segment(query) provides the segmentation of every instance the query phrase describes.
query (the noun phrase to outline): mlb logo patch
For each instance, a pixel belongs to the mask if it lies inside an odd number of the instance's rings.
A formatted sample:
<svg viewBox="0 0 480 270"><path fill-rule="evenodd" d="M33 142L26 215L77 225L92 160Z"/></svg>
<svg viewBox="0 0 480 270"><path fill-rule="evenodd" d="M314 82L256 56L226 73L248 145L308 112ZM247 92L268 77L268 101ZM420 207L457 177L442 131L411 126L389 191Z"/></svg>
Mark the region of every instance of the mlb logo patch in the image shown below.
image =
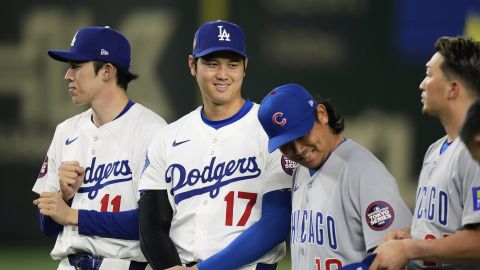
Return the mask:
<svg viewBox="0 0 480 270"><path fill-rule="evenodd" d="M479 211L480 209L480 187L474 187L472 188L473 202L473 210L475 211Z"/></svg>

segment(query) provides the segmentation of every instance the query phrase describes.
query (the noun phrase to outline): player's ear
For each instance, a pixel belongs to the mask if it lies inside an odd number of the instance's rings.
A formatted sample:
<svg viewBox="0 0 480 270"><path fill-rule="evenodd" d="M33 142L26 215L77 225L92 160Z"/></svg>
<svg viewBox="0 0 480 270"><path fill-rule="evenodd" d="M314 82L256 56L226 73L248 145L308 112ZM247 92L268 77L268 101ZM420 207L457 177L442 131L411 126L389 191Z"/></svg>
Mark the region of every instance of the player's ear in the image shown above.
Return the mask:
<svg viewBox="0 0 480 270"><path fill-rule="evenodd" d="M473 139L474 139L474 143L480 146L480 134L476 134L478 135L475 135Z"/></svg>
<svg viewBox="0 0 480 270"><path fill-rule="evenodd" d="M188 60L188 64L191 74L191 75L195 77L196 75L197 64L197 60L191 55L189 55Z"/></svg>
<svg viewBox="0 0 480 270"><path fill-rule="evenodd" d="M453 80L449 83L449 87L447 95L447 99L451 100L456 98L458 97L461 86L458 81L454 80Z"/></svg>
<svg viewBox="0 0 480 270"><path fill-rule="evenodd" d="M113 78L115 78L116 74L115 74L117 70L116 71L116 67L113 64L109 63L105 63L107 64L104 64L100 71L102 77L104 81L107 81Z"/></svg>
<svg viewBox="0 0 480 270"><path fill-rule="evenodd" d="M324 125L328 125L328 113L326 108L325 105L321 104L318 104L316 110L316 114L318 122L319 122Z"/></svg>

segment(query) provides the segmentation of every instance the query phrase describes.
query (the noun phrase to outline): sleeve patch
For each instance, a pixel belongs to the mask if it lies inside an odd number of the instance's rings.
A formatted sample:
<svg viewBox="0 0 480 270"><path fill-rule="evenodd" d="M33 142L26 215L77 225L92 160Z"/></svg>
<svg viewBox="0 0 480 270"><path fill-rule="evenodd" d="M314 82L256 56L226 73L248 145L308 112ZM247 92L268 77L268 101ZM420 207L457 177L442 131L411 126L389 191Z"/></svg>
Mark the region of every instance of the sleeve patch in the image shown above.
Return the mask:
<svg viewBox="0 0 480 270"><path fill-rule="evenodd" d="M297 166L297 163L293 161L288 159L288 158L283 155L282 154L281 161L281 165L284 172L291 176L292 176L294 171Z"/></svg>
<svg viewBox="0 0 480 270"><path fill-rule="evenodd" d="M473 210L475 211L479 211L480 209L480 186L478 187L472 187L473 203Z"/></svg>
<svg viewBox="0 0 480 270"><path fill-rule="evenodd" d="M368 206L366 212L366 219L370 228L376 231L381 231L386 229L393 223L394 219L394 211L392 207L388 203L381 201L375 201Z"/></svg>
<svg viewBox="0 0 480 270"><path fill-rule="evenodd" d="M48 155L47 155L44 160L42 164L41 169L37 178L38 179L42 178L43 177L47 174L48 170Z"/></svg>

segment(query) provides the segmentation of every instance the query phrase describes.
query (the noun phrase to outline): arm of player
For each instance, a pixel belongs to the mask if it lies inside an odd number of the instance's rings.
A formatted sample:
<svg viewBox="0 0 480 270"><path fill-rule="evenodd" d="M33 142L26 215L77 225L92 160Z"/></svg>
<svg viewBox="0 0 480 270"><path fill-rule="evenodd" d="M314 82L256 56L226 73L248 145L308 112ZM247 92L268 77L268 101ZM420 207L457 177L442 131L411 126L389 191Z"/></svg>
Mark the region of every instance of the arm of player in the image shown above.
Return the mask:
<svg viewBox="0 0 480 270"><path fill-rule="evenodd" d="M55 236L63 229L63 225L78 225L79 233L83 235L97 236L114 238L132 240L139 240L138 213L138 209L134 209L129 211L115 212L100 212L92 210L79 210L72 208L65 202L61 192L45 192L40 194L40 198L33 201L33 203L38 206L41 215L40 219L42 232L48 236Z"/></svg>
<svg viewBox="0 0 480 270"><path fill-rule="evenodd" d="M425 260L435 262L453 263L456 262L469 262L478 261L480 257L480 225L475 227L462 230L443 238L439 239L425 240L415 239L392 240L382 244L376 251L377 255L369 270L383 269L400 269L406 265L409 260Z"/></svg>
<svg viewBox="0 0 480 270"><path fill-rule="evenodd" d="M265 194L263 198L262 211L262 217L221 251L201 262L197 264L198 269L202 270L217 269L215 270L228 269L235 269L248 264L260 258L277 245L286 240L290 226L291 202L291 194L290 189L272 191Z"/></svg>
<svg viewBox="0 0 480 270"><path fill-rule="evenodd" d="M169 236L169 232L172 218L173 218L173 211L168 200L168 195L166 190L149 190L142 192L139 202L140 244L141 249L146 258L153 269L164 269L182 264L175 246Z"/></svg>

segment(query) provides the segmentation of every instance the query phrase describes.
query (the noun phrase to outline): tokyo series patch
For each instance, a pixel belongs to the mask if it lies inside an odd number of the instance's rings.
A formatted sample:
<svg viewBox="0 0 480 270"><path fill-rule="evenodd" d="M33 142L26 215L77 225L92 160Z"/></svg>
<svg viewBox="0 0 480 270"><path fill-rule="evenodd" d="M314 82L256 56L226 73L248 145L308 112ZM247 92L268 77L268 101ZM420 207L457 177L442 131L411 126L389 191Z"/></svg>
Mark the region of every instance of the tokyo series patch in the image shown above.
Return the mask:
<svg viewBox="0 0 480 270"><path fill-rule="evenodd" d="M281 165L284 172L291 176L292 176L294 171L297 166L297 163L293 161L290 160L283 155L282 154L281 161Z"/></svg>
<svg viewBox="0 0 480 270"><path fill-rule="evenodd" d="M41 169L37 178L38 179L42 178L43 177L47 174L48 170L48 156L46 156L42 164Z"/></svg>
<svg viewBox="0 0 480 270"><path fill-rule="evenodd" d="M394 221L394 212L392 207L388 203L381 201L375 201L368 206L366 212L366 220L369 226L372 230L379 231L387 229Z"/></svg>

